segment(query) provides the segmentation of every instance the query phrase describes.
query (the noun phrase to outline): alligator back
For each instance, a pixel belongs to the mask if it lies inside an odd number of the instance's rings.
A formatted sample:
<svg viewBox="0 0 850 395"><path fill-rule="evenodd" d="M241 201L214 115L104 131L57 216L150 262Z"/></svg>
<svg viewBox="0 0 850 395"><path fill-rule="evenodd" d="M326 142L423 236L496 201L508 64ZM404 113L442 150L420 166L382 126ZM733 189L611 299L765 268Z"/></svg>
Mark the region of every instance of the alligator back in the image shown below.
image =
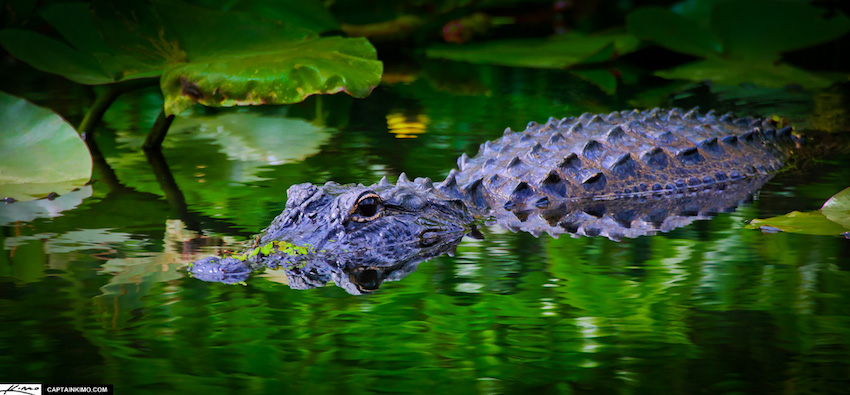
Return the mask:
<svg viewBox="0 0 850 395"><path fill-rule="evenodd" d="M503 207L512 211L527 208L545 208L559 201L584 199L603 200L654 194L664 194L709 187L715 184L768 174L781 167L794 146L790 127L777 130L772 121L749 118L736 118L729 114L717 117L712 111L702 116L694 109L684 114L678 109L667 111L655 109L647 111L615 112L605 116L586 114L559 120L552 118L543 126L531 121L524 132L514 133L508 129L502 138L482 144L478 155L471 159L464 155L458 161L460 171L454 174L457 183L473 206Z"/></svg>

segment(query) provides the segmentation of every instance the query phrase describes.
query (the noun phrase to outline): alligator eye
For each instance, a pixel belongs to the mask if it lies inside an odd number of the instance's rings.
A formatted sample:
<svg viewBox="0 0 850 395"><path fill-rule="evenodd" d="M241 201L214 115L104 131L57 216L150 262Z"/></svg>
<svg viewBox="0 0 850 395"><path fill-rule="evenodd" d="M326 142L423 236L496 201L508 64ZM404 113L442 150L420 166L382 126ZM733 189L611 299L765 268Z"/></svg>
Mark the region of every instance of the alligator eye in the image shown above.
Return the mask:
<svg viewBox="0 0 850 395"><path fill-rule="evenodd" d="M351 219L357 222L365 222L378 218L381 210L380 203L380 197L374 193L366 193L360 197L351 212Z"/></svg>

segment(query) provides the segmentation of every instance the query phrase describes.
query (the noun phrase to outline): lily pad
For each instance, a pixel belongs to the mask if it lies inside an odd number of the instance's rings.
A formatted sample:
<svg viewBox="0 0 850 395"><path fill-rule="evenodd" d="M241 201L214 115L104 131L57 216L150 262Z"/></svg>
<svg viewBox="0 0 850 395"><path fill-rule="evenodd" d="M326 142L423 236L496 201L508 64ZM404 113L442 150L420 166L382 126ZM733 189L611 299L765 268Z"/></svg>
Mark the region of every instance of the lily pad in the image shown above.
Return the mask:
<svg viewBox="0 0 850 395"><path fill-rule="evenodd" d="M705 1L687 1L672 8L679 13L663 8L651 7L635 10L627 16L628 31L637 36L657 43L674 51L708 58L720 56L731 59L754 59L767 63L777 60L781 53L804 48L837 39L850 31L850 19L840 13L826 19L827 10L801 2L794 2L770 0L750 0L743 2L709 0Z"/></svg>
<svg viewBox="0 0 850 395"><path fill-rule="evenodd" d="M778 88L794 84L809 88L824 88L830 86L834 81L833 79L818 75L784 64L778 64L754 61L746 61L722 59L708 59L701 61L693 62L668 70L655 72L655 75L669 79L680 79L698 82L707 81L722 85L738 85L744 83L749 83L768 88Z"/></svg>
<svg viewBox="0 0 850 395"><path fill-rule="evenodd" d="M765 61L778 59L778 54L827 42L838 38L850 32L850 19L840 13L830 18L824 18L828 11L803 2L795 2L767 0L738 1L720 2L714 8L712 16L712 29L724 44L724 52L728 57L742 59L757 59Z"/></svg>
<svg viewBox="0 0 850 395"><path fill-rule="evenodd" d="M850 230L826 218L821 211L804 212L794 211L784 215L765 219L754 219L746 226L750 229L761 229L767 232L779 232L798 233L816 235L837 235Z"/></svg>
<svg viewBox="0 0 850 395"><path fill-rule="evenodd" d="M328 26L324 16L310 22L304 19L316 5L287 2L285 7L258 1L232 2L227 13L220 9L201 7L182 2L153 0L145 2L123 2L95 1L90 5L83 3L61 3L44 8L40 14L65 38L64 42L32 31L13 29L0 30L0 43L14 56L43 71L54 73L83 84L107 84L129 79L161 77L166 113L174 114L197 102L212 106L292 103L302 101L307 95L346 92L353 96L364 97L381 81L382 65L373 46L364 39L333 37L318 37L318 31L303 26L325 30ZM269 12L266 19L255 14L266 9L265 4L280 12ZM291 20L275 20L284 16L284 8L293 11ZM294 13L295 7L304 12Z"/></svg>
<svg viewBox="0 0 850 395"><path fill-rule="evenodd" d="M29 64L36 69L46 72L60 75L72 81L83 84L103 84L115 82L115 78L106 71L94 56L77 50L58 40L31 31L18 29L5 29L0 32L0 44L13 56Z"/></svg>
<svg viewBox="0 0 850 395"><path fill-rule="evenodd" d="M821 211L826 218L845 227L845 228L850 229L850 188L848 188L843 190L831 198L822 206Z"/></svg>
<svg viewBox="0 0 850 395"><path fill-rule="evenodd" d="M627 24L629 32L640 38L653 41L666 48L682 53L705 57L718 57L722 50L722 45L720 41L713 33L702 28L691 20L667 9L656 7L650 7L634 11L627 16Z"/></svg>
<svg viewBox="0 0 850 395"><path fill-rule="evenodd" d="M785 232L818 235L850 235L850 188L847 188L829 199L820 210L808 212L794 211L785 215L764 219L754 219L746 227L752 229L760 229L772 232L780 231Z"/></svg>
<svg viewBox="0 0 850 395"><path fill-rule="evenodd" d="M0 173L0 195L18 200L29 200L43 197L52 192L61 194L69 190L83 185L90 179L92 171L92 160L87 147L72 126L55 113L47 109L35 105L23 99L0 92Z"/></svg>
<svg viewBox="0 0 850 395"><path fill-rule="evenodd" d="M627 24L630 33L676 52L707 58L708 60L692 63L656 74L665 78L699 81L707 80L723 85L754 84L765 87L780 87L795 83L808 88L823 88L835 82L848 79L847 75L829 76L812 74L778 61L782 53L804 48L834 40L850 32L850 19L838 12L827 19L827 10L801 2L770 0L750 0L743 2L723 0L687 0L672 7L674 11L656 7L637 9L627 16Z"/></svg>
<svg viewBox="0 0 850 395"><path fill-rule="evenodd" d="M343 91L355 97L366 97L378 83L382 70L382 64L376 60L376 52L369 42L362 38L349 39L330 37L297 42L284 46L275 43L264 50L259 49L252 53L189 63L170 68L162 75L161 86L165 99L165 109L167 114L179 113L195 103L211 106L227 107L237 105L282 104L299 102L311 94L331 94Z"/></svg>
<svg viewBox="0 0 850 395"><path fill-rule="evenodd" d="M339 29L339 26L331 13L319 1L287 0L190 0L189 3L223 11L232 11L247 12L262 18L283 21L317 32L324 32Z"/></svg>
<svg viewBox="0 0 850 395"><path fill-rule="evenodd" d="M717 3L731 1L729 0L684 0L671 6L671 10L677 14L687 18L706 30L710 29L712 12Z"/></svg>
<svg viewBox="0 0 850 395"><path fill-rule="evenodd" d="M594 63L608 60L615 56L622 55L633 51L637 48L638 39L626 34L611 33L586 36L575 32L568 35L542 39L501 40L459 45L440 45L427 48L426 53L428 57L483 64L493 64L506 66L561 69L581 63ZM599 54L606 54L607 56L595 56Z"/></svg>
<svg viewBox="0 0 850 395"><path fill-rule="evenodd" d="M114 41L128 34L123 31L119 33L99 31L88 3L57 3L39 9L39 14L59 32L65 42L32 31L17 29L7 29L0 31L0 43L10 54L26 62L38 70L60 75L74 82L93 85L107 84L129 79L158 77L162 73L163 64L158 57L146 52L146 47L162 45L154 41L135 44L135 54L132 47L123 52L109 46L103 37L111 37Z"/></svg>

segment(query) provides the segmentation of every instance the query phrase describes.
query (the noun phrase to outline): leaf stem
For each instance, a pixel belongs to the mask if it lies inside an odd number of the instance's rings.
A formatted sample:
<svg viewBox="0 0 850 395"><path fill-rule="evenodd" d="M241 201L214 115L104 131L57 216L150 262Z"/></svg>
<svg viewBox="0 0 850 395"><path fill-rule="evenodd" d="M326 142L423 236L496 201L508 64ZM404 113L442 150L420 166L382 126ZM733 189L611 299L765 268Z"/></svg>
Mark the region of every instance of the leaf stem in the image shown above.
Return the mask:
<svg viewBox="0 0 850 395"><path fill-rule="evenodd" d="M169 128L174 119L174 115L167 115L166 117L164 107L160 112L142 147L146 151L159 151Z"/></svg>
<svg viewBox="0 0 850 395"><path fill-rule="evenodd" d="M106 111L121 94L144 87L151 86L155 80L151 79L140 79L138 80L132 80L121 83L107 85L103 91L99 94L93 103L91 108L87 111L77 130L80 134L86 138L90 138Z"/></svg>

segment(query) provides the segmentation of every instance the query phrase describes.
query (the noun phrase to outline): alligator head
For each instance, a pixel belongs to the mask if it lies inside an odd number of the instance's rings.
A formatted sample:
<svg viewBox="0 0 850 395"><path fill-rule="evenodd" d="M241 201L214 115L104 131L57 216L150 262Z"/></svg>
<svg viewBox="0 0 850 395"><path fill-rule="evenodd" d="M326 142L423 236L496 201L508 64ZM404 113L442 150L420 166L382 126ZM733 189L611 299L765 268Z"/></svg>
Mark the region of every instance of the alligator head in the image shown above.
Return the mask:
<svg viewBox="0 0 850 395"><path fill-rule="evenodd" d="M284 210L264 232L259 241L261 245L273 241L284 241L336 256L364 251L380 250L389 259L400 257L403 250L426 248L447 239L454 239L470 230L474 220L461 200L445 199L431 191L382 183L367 187L360 185L341 185L330 182L321 187L308 183L294 185L287 190L288 199Z"/></svg>
<svg viewBox="0 0 850 395"><path fill-rule="evenodd" d="M417 186L407 181L394 186L385 180L367 187L362 185L342 185L330 182L323 185L299 184L291 186L287 191L288 199L284 210L256 240L254 247L266 246L274 242L282 242L302 248L308 252L289 255L279 252L251 256L242 261L232 258L212 258L196 262L190 270L201 280L232 283L243 281L251 270L264 267L285 269L292 288L310 288L323 285L331 280L351 293L369 293L386 281L398 280L413 271L419 262L447 253L451 254L465 234L480 236L474 225L474 218L461 200L448 198L432 186Z"/></svg>

